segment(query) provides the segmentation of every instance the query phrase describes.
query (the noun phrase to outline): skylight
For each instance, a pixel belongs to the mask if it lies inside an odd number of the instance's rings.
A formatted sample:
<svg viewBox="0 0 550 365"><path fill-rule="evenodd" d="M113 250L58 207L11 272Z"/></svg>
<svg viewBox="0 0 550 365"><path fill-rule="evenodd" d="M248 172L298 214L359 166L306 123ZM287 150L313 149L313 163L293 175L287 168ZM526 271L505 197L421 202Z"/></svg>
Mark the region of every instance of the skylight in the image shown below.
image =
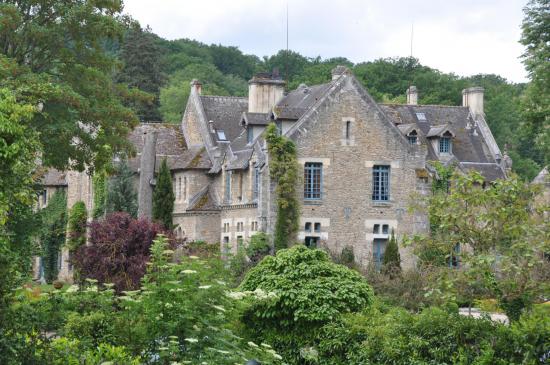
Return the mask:
<svg viewBox="0 0 550 365"><path fill-rule="evenodd" d="M418 120L421 121L425 121L427 120L426 117L425 113L423 113L417 112L416 115Z"/></svg>
<svg viewBox="0 0 550 365"><path fill-rule="evenodd" d="M216 130L218 139L222 141L226 141L227 140L226 137L225 132L222 130Z"/></svg>

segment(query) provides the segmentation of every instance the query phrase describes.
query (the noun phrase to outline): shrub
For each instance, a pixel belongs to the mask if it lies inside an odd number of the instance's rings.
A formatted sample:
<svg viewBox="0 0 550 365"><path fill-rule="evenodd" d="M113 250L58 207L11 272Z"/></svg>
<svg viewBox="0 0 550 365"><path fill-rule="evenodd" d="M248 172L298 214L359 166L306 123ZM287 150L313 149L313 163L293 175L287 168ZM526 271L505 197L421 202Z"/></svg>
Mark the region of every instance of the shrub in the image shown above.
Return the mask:
<svg viewBox="0 0 550 365"><path fill-rule="evenodd" d="M144 219L134 219L127 213L119 212L108 215L104 220L92 222L90 226L90 235L89 244L80 247L75 253L73 258L75 267L83 278L92 278L97 280L101 283L114 283L117 291L138 288L142 277L145 273L146 263L149 259L151 244L158 233L164 232L161 226Z"/></svg>
<svg viewBox="0 0 550 365"><path fill-rule="evenodd" d="M68 315L66 324L63 329L65 336L77 339L86 344L87 347L96 347L103 343L114 343L114 337L113 333L114 329L112 318L106 313L99 311L94 311L92 312L83 314L74 312Z"/></svg>
<svg viewBox="0 0 550 365"><path fill-rule="evenodd" d="M42 260L44 271L44 277L46 282L50 283L57 278L58 272L58 255L60 248L64 245L66 237L67 217L67 202L65 192L58 191L53 195L48 204L39 214L41 220L40 235L40 243L42 250Z"/></svg>
<svg viewBox="0 0 550 365"><path fill-rule="evenodd" d="M107 188L106 209L107 213L118 212L125 212L129 214L133 217L137 216L138 205L137 200L137 193L134 184L134 174L128 165L126 160L122 160L119 164L115 166L115 175L107 182Z"/></svg>
<svg viewBox="0 0 550 365"><path fill-rule="evenodd" d="M392 277L398 274L401 270L401 260L399 252L398 244L393 230L384 254L383 261L383 272Z"/></svg>
<svg viewBox="0 0 550 365"><path fill-rule="evenodd" d="M250 241L246 249L246 254L250 261L251 265L256 265L264 257L269 254L271 250L270 239L269 235L263 232L259 232L251 236Z"/></svg>
<svg viewBox="0 0 550 365"><path fill-rule="evenodd" d="M172 221L172 217L174 206L174 202L175 198L173 190L171 173L168 167L166 158L164 158L161 165L157 178L157 183L153 195L153 218L158 221L167 229L172 229L173 224Z"/></svg>
<svg viewBox="0 0 550 365"><path fill-rule="evenodd" d="M267 256L255 267L250 270L241 284L240 289L251 291L259 289L275 294L266 299L254 302L243 314L243 319L254 337L274 343L276 349L286 354L289 359L301 359L300 351L310 343L316 330L326 323L337 318L343 313L359 311L371 304L373 297L371 288L359 273L344 266L331 262L327 253L317 249L309 249L302 245L297 245L289 249L281 250L274 256Z"/></svg>
<svg viewBox="0 0 550 365"><path fill-rule="evenodd" d="M70 251L74 251L86 243L87 214L87 210L84 202L79 201L74 204L69 213L68 224L68 235L67 246Z"/></svg>

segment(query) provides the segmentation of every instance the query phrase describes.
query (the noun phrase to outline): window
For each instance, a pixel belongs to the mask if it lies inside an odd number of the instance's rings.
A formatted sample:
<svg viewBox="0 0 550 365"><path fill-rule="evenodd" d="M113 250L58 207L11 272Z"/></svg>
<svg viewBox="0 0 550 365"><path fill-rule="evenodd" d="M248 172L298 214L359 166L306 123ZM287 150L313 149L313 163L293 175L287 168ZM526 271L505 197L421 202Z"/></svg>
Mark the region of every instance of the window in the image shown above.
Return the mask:
<svg viewBox="0 0 550 365"><path fill-rule="evenodd" d="M318 233L321 232L321 223L315 223L314 226L314 231Z"/></svg>
<svg viewBox="0 0 550 365"><path fill-rule="evenodd" d="M306 163L304 169L304 198L308 200L317 200L321 199L321 189L322 167L322 163Z"/></svg>
<svg viewBox="0 0 550 365"><path fill-rule="evenodd" d="M42 199L43 206L45 206L47 203L47 190L43 190Z"/></svg>
<svg viewBox="0 0 550 365"><path fill-rule="evenodd" d="M349 140L351 136L351 121L346 121L345 136L346 139Z"/></svg>
<svg viewBox="0 0 550 365"><path fill-rule="evenodd" d="M373 244L373 259L376 270L380 270L381 267L383 263L383 259L387 243L387 239L374 239Z"/></svg>
<svg viewBox="0 0 550 365"><path fill-rule="evenodd" d="M414 129L407 137L408 137L408 140L411 145L417 144L417 133Z"/></svg>
<svg viewBox="0 0 550 365"><path fill-rule="evenodd" d="M276 121L277 134L280 136L281 134L282 136L282 121Z"/></svg>
<svg viewBox="0 0 550 365"><path fill-rule="evenodd" d="M460 256L461 248L459 243L457 243L453 248L453 249L449 258L449 266L452 268L459 268L460 266Z"/></svg>
<svg viewBox="0 0 550 365"><path fill-rule="evenodd" d="M238 222L237 225L237 232L243 232L244 230L244 223L242 222Z"/></svg>
<svg viewBox="0 0 550 365"><path fill-rule="evenodd" d="M375 234L379 234L380 232L380 224L374 224L373 229L373 233Z"/></svg>
<svg viewBox="0 0 550 365"><path fill-rule="evenodd" d="M243 199L243 173L241 172L239 172L238 177L239 177L238 192L238 197L239 201L242 201Z"/></svg>
<svg viewBox="0 0 550 365"><path fill-rule="evenodd" d="M253 131L253 127L249 126L247 128L247 143L251 144L253 142L254 138Z"/></svg>
<svg viewBox="0 0 550 365"><path fill-rule="evenodd" d="M218 140L222 141L226 141L227 140L226 137L224 130L216 130L217 135L218 139Z"/></svg>
<svg viewBox="0 0 550 365"><path fill-rule="evenodd" d="M311 232L311 228L312 230L311 225L312 225L311 222L306 222L305 225L305 231L307 232Z"/></svg>
<svg viewBox="0 0 550 365"><path fill-rule="evenodd" d="M184 201L185 200L187 199L187 177L184 177L183 180L183 189L181 193Z"/></svg>
<svg viewBox="0 0 550 365"><path fill-rule="evenodd" d="M315 237L307 236L306 235L304 243L306 247L313 249L316 248L319 240L319 237Z"/></svg>
<svg viewBox="0 0 550 365"><path fill-rule="evenodd" d="M255 231L254 232L258 230L258 222L256 221L252 221L251 224L251 231Z"/></svg>
<svg viewBox="0 0 550 365"><path fill-rule="evenodd" d="M260 169L257 165L254 169L253 188L253 200L256 201L257 201L259 193L260 181Z"/></svg>
<svg viewBox="0 0 550 365"><path fill-rule="evenodd" d="M427 121L427 119L425 113L418 112L417 114L416 112L417 119L420 121Z"/></svg>
<svg viewBox="0 0 550 365"><path fill-rule="evenodd" d="M223 231L224 233L228 233L230 230L230 224L228 223L224 223L223 226Z"/></svg>
<svg viewBox="0 0 550 365"><path fill-rule="evenodd" d="M226 171L225 174L225 202L230 202L231 200L231 171Z"/></svg>
<svg viewBox="0 0 550 365"><path fill-rule="evenodd" d="M451 138L447 136L446 136L439 138L439 152L442 153L447 153L447 154L451 152Z"/></svg>
<svg viewBox="0 0 550 365"><path fill-rule="evenodd" d="M382 227L382 234L389 234L389 226L388 224L384 224Z"/></svg>
<svg viewBox="0 0 550 365"><path fill-rule="evenodd" d="M182 180L181 182L181 177L178 177L176 188L176 199L179 200L181 199L181 186Z"/></svg>
<svg viewBox="0 0 550 365"><path fill-rule="evenodd" d="M389 177L390 167L383 165L375 165L373 168L373 185L372 200L377 201L389 201Z"/></svg>

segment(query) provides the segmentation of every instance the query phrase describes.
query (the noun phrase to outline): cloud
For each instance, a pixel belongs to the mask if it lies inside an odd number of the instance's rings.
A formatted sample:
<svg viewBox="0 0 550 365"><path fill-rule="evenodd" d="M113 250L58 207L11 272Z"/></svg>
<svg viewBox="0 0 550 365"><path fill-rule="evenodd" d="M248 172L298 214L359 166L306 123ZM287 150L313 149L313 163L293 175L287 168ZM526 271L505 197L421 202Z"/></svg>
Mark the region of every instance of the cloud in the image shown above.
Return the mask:
<svg viewBox="0 0 550 365"><path fill-rule="evenodd" d="M495 73L515 82L526 82L526 73L519 58L524 48L518 43L521 33L522 9L527 0L472 0L450 1L422 0L342 0L338 1L320 0L296 0L292 1L276 0L187 1L175 0L126 0L126 11L144 25L150 25L154 32L167 39L189 38L208 43L237 46L244 52L259 56L270 55L286 47L286 7L288 2L289 12L289 43L291 49L309 57L345 57L356 63L386 57L409 55L411 46L411 25L414 24L413 39L413 55L426 65L444 71L466 76L481 73Z"/></svg>

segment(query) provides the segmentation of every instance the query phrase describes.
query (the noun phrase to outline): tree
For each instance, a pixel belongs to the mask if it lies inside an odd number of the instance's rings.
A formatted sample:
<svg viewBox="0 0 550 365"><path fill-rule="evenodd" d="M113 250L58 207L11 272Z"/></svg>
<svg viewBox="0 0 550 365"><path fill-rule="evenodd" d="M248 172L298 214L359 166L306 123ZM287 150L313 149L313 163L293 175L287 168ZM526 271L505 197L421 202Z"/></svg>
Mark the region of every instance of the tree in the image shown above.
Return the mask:
<svg viewBox="0 0 550 365"><path fill-rule="evenodd" d="M68 227L67 231L68 237L67 242L67 246L71 252L73 252L86 243L87 217L87 209L85 203L81 201L79 201L74 204L70 210L68 220Z"/></svg>
<svg viewBox="0 0 550 365"><path fill-rule="evenodd" d="M523 154L528 156L540 165L550 163L550 83L548 76L550 72L550 27L550 2L546 0L531 0L524 9L524 19L522 25L522 34L521 43L527 48L522 58L531 80L526 90L522 105L525 121L520 127L523 145Z"/></svg>
<svg viewBox="0 0 550 365"><path fill-rule="evenodd" d="M401 262L397 240L395 236L393 229L392 233L384 254L383 261L383 271L389 275L393 276L397 274L401 271Z"/></svg>
<svg viewBox="0 0 550 365"><path fill-rule="evenodd" d="M550 251L550 223L544 219L543 211L549 207L536 207L535 200L540 189L523 182L516 176L503 180L498 180L483 188L484 180L479 173L474 172L465 176L455 173L452 178L453 183L448 193L444 192L435 193L428 201L430 220L433 229L429 236L418 236L414 238L415 250L424 265L432 265L445 267L454 266L452 255L457 255L457 244L460 248L459 259L463 270L472 271L466 275L456 275L457 280L463 279L480 288L479 278L483 278L483 289L490 291L498 300L511 319L517 319L523 310L530 307L532 303L543 299L548 289L548 279L550 275L550 262L544 258L544 253ZM443 270L444 276L450 276Z"/></svg>
<svg viewBox="0 0 550 365"><path fill-rule="evenodd" d="M126 19L122 15L122 1L95 1L83 0L69 1L7 0L0 3L0 17L2 21L0 28L0 87L5 87L13 91L18 101L40 107L42 111L31 116L26 122L27 126L38 132L43 148L42 163L63 170L70 166L82 170L86 166L102 165L111 159L112 153L129 149L130 145L126 138L127 132L138 122L135 115L123 102L143 98L143 94L113 82L112 73L117 66L115 56L105 51L104 45L110 41L121 41Z"/></svg>
<svg viewBox="0 0 550 365"><path fill-rule="evenodd" d="M138 24L134 24L126 33L123 45L119 56L124 65L118 76L118 80L126 84L130 87L134 87L140 90L151 94L152 98L145 103L136 104L134 108L138 116L141 121L158 121L161 117L158 109L159 105L159 96L160 88L163 83L163 76L161 70L161 64L162 52L156 40L156 36L151 32L150 28L142 29Z"/></svg>
<svg viewBox="0 0 550 365"><path fill-rule="evenodd" d="M137 193L134 184L134 174L128 165L127 161L122 159L115 168L115 175L109 179L107 195L107 212L126 212L132 216L137 217Z"/></svg>
<svg viewBox="0 0 550 365"><path fill-rule="evenodd" d="M162 162L158 175L157 182L153 195L153 219L160 222L167 230L171 230L173 225L172 220L172 216L174 208L174 204L175 196L173 190L172 178L170 170L167 164L166 157Z"/></svg>
<svg viewBox="0 0 550 365"><path fill-rule="evenodd" d="M166 233L161 226L144 219L134 219L129 214L122 212L117 212L108 215L104 220L91 222L90 227L90 233L88 245L80 246L75 252L73 258L75 268L82 279L88 278L97 280L101 283L114 283L117 291L139 289L140 281L146 270L146 264L149 260L151 244L158 233Z"/></svg>
<svg viewBox="0 0 550 365"><path fill-rule="evenodd" d="M57 278L58 270L58 255L61 248L65 243L67 230L67 201L66 194L61 191L56 191L50 199L47 206L40 211L41 222L40 243L42 250L42 263L44 270L44 277L46 282L50 283Z"/></svg>
<svg viewBox="0 0 550 365"><path fill-rule="evenodd" d="M243 320L251 331L251 336L273 344L277 350L286 355L285 359L300 358L299 352L306 345L310 344L320 326L338 318L341 314L360 311L371 304L373 300L372 290L360 273L344 266L333 263L326 252L316 249L309 249L302 245L297 245L289 249L280 250L275 256L267 256L256 266L249 271L240 286L240 290L249 291L261 290L267 294L263 300L253 301L251 307L245 310Z"/></svg>
<svg viewBox="0 0 550 365"><path fill-rule="evenodd" d="M99 171L95 171L93 177L93 208L92 217L95 219L102 217L106 211L107 187L107 178L106 173L103 169Z"/></svg>

